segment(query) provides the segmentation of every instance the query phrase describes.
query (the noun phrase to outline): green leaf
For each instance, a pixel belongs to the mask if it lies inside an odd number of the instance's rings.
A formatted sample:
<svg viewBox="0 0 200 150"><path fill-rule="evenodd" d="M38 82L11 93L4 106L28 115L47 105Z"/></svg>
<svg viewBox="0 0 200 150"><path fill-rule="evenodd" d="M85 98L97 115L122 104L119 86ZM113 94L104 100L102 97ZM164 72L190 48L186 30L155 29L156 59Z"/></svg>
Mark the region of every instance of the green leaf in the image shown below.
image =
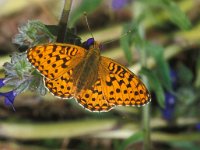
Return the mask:
<svg viewBox="0 0 200 150"><path fill-rule="evenodd" d="M161 85L161 84L158 79L156 75L152 73L153 72L145 68L142 68L140 72L140 73L145 75L146 76L147 76L149 83L150 89L154 92L155 92L156 97L159 105L161 108L165 108L165 100L164 91Z"/></svg>
<svg viewBox="0 0 200 150"><path fill-rule="evenodd" d="M197 59L196 70L196 78L194 83L196 88L200 88L200 54Z"/></svg>
<svg viewBox="0 0 200 150"><path fill-rule="evenodd" d="M33 91L38 94L42 96L46 95L47 91L43 82L43 77L38 71L34 69L31 74L32 76L32 78L30 78L30 82L29 89L31 91Z"/></svg>
<svg viewBox="0 0 200 150"><path fill-rule="evenodd" d="M172 22L178 26L180 28L185 30L190 28L191 27L191 23L190 21L183 11L179 8L177 4L171 0L164 0L165 5L164 6L164 7L167 11Z"/></svg>
<svg viewBox="0 0 200 150"><path fill-rule="evenodd" d="M157 75L159 78L162 84L166 89L171 91L172 89L172 83L170 77L170 71L169 66L167 62L166 60L165 62L163 51L165 50L160 46L156 45L152 43L147 42L145 48L148 50L149 54L150 55L155 59L156 63L156 68L155 68Z"/></svg>
<svg viewBox="0 0 200 150"><path fill-rule="evenodd" d="M196 95L194 90L193 87L189 86L185 86L187 87L181 87L177 90L176 94L179 100L179 103L180 101L183 105L188 106L194 103L197 97L197 95Z"/></svg>
<svg viewBox="0 0 200 150"><path fill-rule="evenodd" d="M193 78L193 74L191 70L186 66L182 63L178 63L177 68L177 73L180 84L184 86L185 85L191 85Z"/></svg>
<svg viewBox="0 0 200 150"><path fill-rule="evenodd" d="M141 0L141 2L142 2L144 6L145 5L147 9L153 11L151 10L155 10L155 8L161 8L165 10L166 10L166 12L170 20L180 28L185 30L190 28L191 27L191 23L187 16L185 14L174 1L170 0ZM157 13L157 10L156 11Z"/></svg>
<svg viewBox="0 0 200 150"><path fill-rule="evenodd" d="M132 41L133 36L132 32L135 30L136 30L135 24L131 24L131 25L126 24L125 26L124 24L122 36L124 35L125 36L121 38L120 41L120 45L122 48L124 52L126 58L129 64L131 64L132 60L132 56L131 45L133 41L133 39Z"/></svg>
<svg viewBox="0 0 200 150"><path fill-rule="evenodd" d="M31 81L25 80L23 82L22 80L20 84L15 90L15 91L17 94L17 95L25 91L29 88L30 82Z"/></svg>
<svg viewBox="0 0 200 150"><path fill-rule="evenodd" d="M143 133L144 132L140 131L135 133L134 134L122 142L118 148L116 149L119 150L124 150L130 145L135 143L139 141L142 141L143 139Z"/></svg>
<svg viewBox="0 0 200 150"><path fill-rule="evenodd" d="M120 40L120 44L122 48L124 51L124 53L129 64L131 64L132 60L132 54L131 47L133 43L134 45L138 50L143 49L144 44L144 40L141 38L138 30L138 26L140 22L141 22L144 17L142 14L140 17L139 17L135 20L129 24L125 25L123 31L124 29L123 34L127 34L126 36L121 38Z"/></svg>
<svg viewBox="0 0 200 150"><path fill-rule="evenodd" d="M180 141L178 142L172 142L169 144L173 147L177 149L188 150L199 150L200 148L200 146L197 144L191 143L193 142L184 141Z"/></svg>
<svg viewBox="0 0 200 150"><path fill-rule="evenodd" d="M47 91L45 87L43 82L43 78L39 78L37 84L37 88L35 89L36 93L37 93L43 96L46 95Z"/></svg>
<svg viewBox="0 0 200 150"><path fill-rule="evenodd" d="M75 9L72 13L70 17L69 24L70 27L74 25L77 20L82 16L83 16L84 12L89 13L93 11L99 6L102 1L103 0L86 0L82 1L78 8Z"/></svg>

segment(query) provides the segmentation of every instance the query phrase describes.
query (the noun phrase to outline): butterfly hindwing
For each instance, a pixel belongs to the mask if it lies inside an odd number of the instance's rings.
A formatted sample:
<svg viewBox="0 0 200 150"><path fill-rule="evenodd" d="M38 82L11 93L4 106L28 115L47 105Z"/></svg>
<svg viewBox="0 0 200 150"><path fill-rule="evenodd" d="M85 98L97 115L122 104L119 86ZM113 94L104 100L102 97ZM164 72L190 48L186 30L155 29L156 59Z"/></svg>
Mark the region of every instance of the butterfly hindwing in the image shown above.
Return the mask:
<svg viewBox="0 0 200 150"><path fill-rule="evenodd" d="M60 77L55 79L52 79L44 78L44 82L47 89L55 96L66 99L73 97L74 93L73 77L72 76L73 71L71 70L70 70L64 74Z"/></svg>
<svg viewBox="0 0 200 150"><path fill-rule="evenodd" d="M84 107L85 108L91 111L109 111L114 105L107 102L106 97L103 93L103 88L106 88L104 87L103 87L100 79L97 79L97 80L91 88L92 89L83 89L76 98L77 98L78 103Z"/></svg>

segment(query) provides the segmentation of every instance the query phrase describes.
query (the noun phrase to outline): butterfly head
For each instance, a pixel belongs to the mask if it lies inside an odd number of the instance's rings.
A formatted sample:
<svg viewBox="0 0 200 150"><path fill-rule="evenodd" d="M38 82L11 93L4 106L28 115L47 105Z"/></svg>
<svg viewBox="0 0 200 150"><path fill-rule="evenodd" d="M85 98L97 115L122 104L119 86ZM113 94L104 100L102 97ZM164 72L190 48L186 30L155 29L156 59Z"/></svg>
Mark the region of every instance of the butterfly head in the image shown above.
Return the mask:
<svg viewBox="0 0 200 150"><path fill-rule="evenodd" d="M95 42L94 38L89 38L86 42L86 46L88 46L88 49L92 44L93 46Z"/></svg>
<svg viewBox="0 0 200 150"><path fill-rule="evenodd" d="M83 43L83 47L88 50L92 48L95 49L93 48L97 49L101 49L101 44L95 41L94 38L89 38L88 40Z"/></svg>

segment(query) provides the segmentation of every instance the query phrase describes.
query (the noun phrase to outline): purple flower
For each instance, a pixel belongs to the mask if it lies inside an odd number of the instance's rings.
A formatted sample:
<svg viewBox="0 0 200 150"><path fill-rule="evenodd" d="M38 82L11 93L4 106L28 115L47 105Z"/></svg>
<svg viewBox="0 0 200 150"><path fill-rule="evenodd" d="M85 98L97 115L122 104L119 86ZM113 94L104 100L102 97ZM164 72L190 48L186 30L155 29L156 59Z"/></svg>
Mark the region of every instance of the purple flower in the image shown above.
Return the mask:
<svg viewBox="0 0 200 150"><path fill-rule="evenodd" d="M0 88L4 86L5 85L4 81L5 79L4 78L0 78Z"/></svg>
<svg viewBox="0 0 200 150"><path fill-rule="evenodd" d="M196 128L199 132L200 130L200 123L196 124Z"/></svg>
<svg viewBox="0 0 200 150"><path fill-rule="evenodd" d="M165 107L166 108L162 109L162 112L163 118L169 121L173 119L174 115L175 107L175 100L176 100L174 95L169 92L166 91L165 94ZM177 74L175 70L171 69L170 70L170 77L172 84L172 88L175 89L177 85Z"/></svg>
<svg viewBox="0 0 200 150"><path fill-rule="evenodd" d="M0 91L0 96L1 96L5 97L4 102L6 106L12 106L12 107L15 112L15 109L13 105L15 97L17 96L17 93L14 91L8 91L10 92L2 93Z"/></svg>
<svg viewBox="0 0 200 150"><path fill-rule="evenodd" d="M169 121L173 118L172 115L172 111L169 109L164 109L162 114L164 119Z"/></svg>
<svg viewBox="0 0 200 150"><path fill-rule="evenodd" d="M168 92L166 92L165 95L165 107L162 111L163 118L169 121L173 119L173 117L175 106L175 96Z"/></svg>
<svg viewBox="0 0 200 150"><path fill-rule="evenodd" d="M1 96L5 97L4 102L6 106L12 106L12 107L15 112L15 109L13 105L14 101L14 100L17 95L16 91L12 90L14 91L5 92L5 93L0 92L0 96ZM0 78L0 88L4 86L5 86L5 79L4 78Z"/></svg>
<svg viewBox="0 0 200 150"><path fill-rule="evenodd" d="M123 8L128 2L128 0L112 0L112 7L115 11L116 10Z"/></svg>
<svg viewBox="0 0 200 150"><path fill-rule="evenodd" d="M172 69L170 69L170 76L173 88L176 88L177 84L178 77L176 71Z"/></svg>

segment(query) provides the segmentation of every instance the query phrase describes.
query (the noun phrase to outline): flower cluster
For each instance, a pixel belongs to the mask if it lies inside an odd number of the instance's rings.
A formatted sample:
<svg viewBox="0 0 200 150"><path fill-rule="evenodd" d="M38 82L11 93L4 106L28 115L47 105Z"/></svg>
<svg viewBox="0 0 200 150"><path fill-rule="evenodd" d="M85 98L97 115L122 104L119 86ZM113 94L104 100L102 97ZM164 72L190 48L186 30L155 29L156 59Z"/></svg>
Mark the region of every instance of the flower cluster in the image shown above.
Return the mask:
<svg viewBox="0 0 200 150"><path fill-rule="evenodd" d="M44 95L46 94L46 90L43 85L42 78L42 76L35 71L36 70L32 68L31 64L27 61L25 53L14 53L11 58L11 62L7 62L3 65L5 73L5 78L0 79L0 88L5 86L9 86L13 87L13 90L4 93L2 92L1 91L0 96L6 97L5 98L4 102L6 106L12 106L14 110L14 106L13 105L15 97L21 93L29 89L29 90L33 90L42 95Z"/></svg>
<svg viewBox="0 0 200 150"><path fill-rule="evenodd" d="M31 47L36 45L38 44L51 42L55 41L55 37L51 34L45 25L39 21L35 20L31 21L28 21L28 23L22 26L18 29L19 31L19 33L15 35L15 37L13 39L13 43L20 45L27 46Z"/></svg>
<svg viewBox="0 0 200 150"><path fill-rule="evenodd" d="M0 88L4 87L5 86L12 86L13 88L13 90L3 93L4 92L0 92L0 96L2 96L5 98L4 101L5 105L8 106L12 106L14 111L15 109L13 105L15 97L21 93L28 89L34 88L32 84L36 82L33 80L38 80L33 76L31 71L32 69L31 65L27 62L26 58L25 53L14 53L11 58L11 62L7 62L3 65L5 73L5 78L1 78L0 81Z"/></svg>
<svg viewBox="0 0 200 150"><path fill-rule="evenodd" d="M5 86L13 87L13 90L6 92L0 92L0 96L5 98L4 102L6 106L12 106L14 111L15 110L14 105L13 107L15 97L21 93L27 90L30 90L35 92L39 94L40 95L45 95L46 93L46 89L44 86L43 82L43 78L31 65L27 60L25 51L22 53L13 53L11 59L11 61L9 62L4 63L3 67L5 74L5 78L1 78L0 81L0 88L4 87ZM13 42L21 46L26 46L30 47L34 45L36 45L43 42L50 42L55 40L54 36L49 32L45 25L38 21L29 21L27 24L19 28L19 34L18 34L14 37Z"/></svg>

